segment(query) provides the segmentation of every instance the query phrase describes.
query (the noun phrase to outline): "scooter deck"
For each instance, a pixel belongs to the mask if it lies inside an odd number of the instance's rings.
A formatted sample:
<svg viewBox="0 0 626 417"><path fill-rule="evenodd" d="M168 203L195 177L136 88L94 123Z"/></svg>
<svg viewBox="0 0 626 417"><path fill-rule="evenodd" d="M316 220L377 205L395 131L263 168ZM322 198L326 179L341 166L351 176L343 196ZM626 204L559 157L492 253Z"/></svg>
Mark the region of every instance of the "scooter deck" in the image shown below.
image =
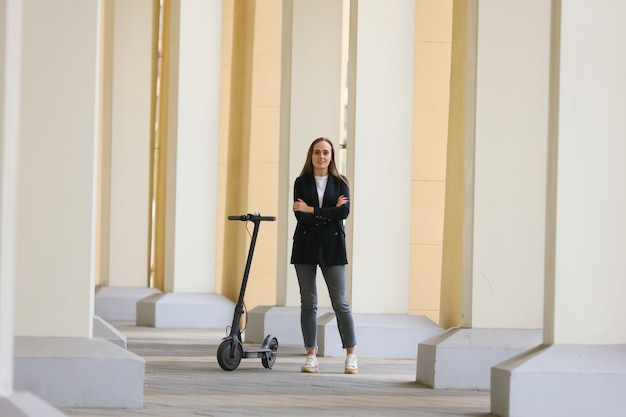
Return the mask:
<svg viewBox="0 0 626 417"><path fill-rule="evenodd" d="M249 349L245 347L244 346L243 353L243 358L260 358L266 356L267 353L272 352L270 349L264 348L256 348Z"/></svg>

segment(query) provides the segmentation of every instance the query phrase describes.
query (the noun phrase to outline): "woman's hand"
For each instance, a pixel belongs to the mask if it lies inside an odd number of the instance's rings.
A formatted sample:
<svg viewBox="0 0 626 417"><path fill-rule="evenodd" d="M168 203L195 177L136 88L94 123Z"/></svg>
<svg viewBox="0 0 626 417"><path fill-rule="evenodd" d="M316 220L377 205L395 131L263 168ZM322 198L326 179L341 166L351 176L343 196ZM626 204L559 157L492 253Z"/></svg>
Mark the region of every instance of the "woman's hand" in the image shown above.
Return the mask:
<svg viewBox="0 0 626 417"><path fill-rule="evenodd" d="M339 207L347 203L348 202L348 198L344 195L340 195L337 201L336 206L337 207Z"/></svg>
<svg viewBox="0 0 626 417"><path fill-rule="evenodd" d="M314 213L314 209L301 199L299 197L293 204L293 211L295 212Z"/></svg>

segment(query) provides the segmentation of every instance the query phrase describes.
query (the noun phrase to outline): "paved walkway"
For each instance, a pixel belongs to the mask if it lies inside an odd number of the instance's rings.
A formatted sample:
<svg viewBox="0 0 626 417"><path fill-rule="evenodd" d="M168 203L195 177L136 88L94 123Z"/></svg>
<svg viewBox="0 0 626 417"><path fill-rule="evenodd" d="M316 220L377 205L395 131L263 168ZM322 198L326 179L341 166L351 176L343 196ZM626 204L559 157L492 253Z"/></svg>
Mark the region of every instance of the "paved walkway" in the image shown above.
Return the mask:
<svg viewBox="0 0 626 417"><path fill-rule="evenodd" d="M205 330L144 328L122 323L113 323L128 339L128 349L146 359L144 402L143 409L62 409L70 417L118 417L123 416L188 417L204 416L221 417L231 416L266 417L350 416L369 417L393 416L448 417L489 417L489 394L485 392L450 390L434 390L419 386L415 381L416 364L414 360L380 359L359 358L360 373L356 375L343 374L343 358L320 358L320 374L305 374L299 371L304 359L302 347L280 346L276 362L271 370L265 369L259 359L244 359L236 370L229 372L222 370L216 361L216 350L225 333Z"/></svg>

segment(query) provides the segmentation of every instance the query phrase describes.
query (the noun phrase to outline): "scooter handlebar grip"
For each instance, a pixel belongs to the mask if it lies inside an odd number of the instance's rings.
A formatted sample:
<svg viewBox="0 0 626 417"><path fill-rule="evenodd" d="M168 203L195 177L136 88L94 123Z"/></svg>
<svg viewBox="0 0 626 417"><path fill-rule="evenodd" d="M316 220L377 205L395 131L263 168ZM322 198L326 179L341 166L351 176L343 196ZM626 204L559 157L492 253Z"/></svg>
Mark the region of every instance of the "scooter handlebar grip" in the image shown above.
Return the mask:
<svg viewBox="0 0 626 417"><path fill-rule="evenodd" d="M232 220L247 221L249 217L248 215L229 215L228 218L228 220Z"/></svg>
<svg viewBox="0 0 626 417"><path fill-rule="evenodd" d="M234 215L230 215L228 216L228 220L243 221L252 221L256 220L263 221L275 221L277 217L271 216L262 216L258 213L256 214Z"/></svg>

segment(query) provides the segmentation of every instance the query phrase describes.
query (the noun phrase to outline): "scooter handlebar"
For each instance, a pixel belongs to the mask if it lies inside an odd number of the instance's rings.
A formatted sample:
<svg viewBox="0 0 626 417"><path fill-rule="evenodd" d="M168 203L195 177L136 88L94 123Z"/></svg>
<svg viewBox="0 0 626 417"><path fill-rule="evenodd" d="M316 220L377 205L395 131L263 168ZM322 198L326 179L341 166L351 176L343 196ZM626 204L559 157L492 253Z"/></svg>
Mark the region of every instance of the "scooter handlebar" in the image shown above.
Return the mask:
<svg viewBox="0 0 626 417"><path fill-rule="evenodd" d="M271 216L262 216L258 213L253 213L255 214L247 213L249 214L239 215L230 215L228 216L228 220L240 221L275 221L277 217Z"/></svg>

